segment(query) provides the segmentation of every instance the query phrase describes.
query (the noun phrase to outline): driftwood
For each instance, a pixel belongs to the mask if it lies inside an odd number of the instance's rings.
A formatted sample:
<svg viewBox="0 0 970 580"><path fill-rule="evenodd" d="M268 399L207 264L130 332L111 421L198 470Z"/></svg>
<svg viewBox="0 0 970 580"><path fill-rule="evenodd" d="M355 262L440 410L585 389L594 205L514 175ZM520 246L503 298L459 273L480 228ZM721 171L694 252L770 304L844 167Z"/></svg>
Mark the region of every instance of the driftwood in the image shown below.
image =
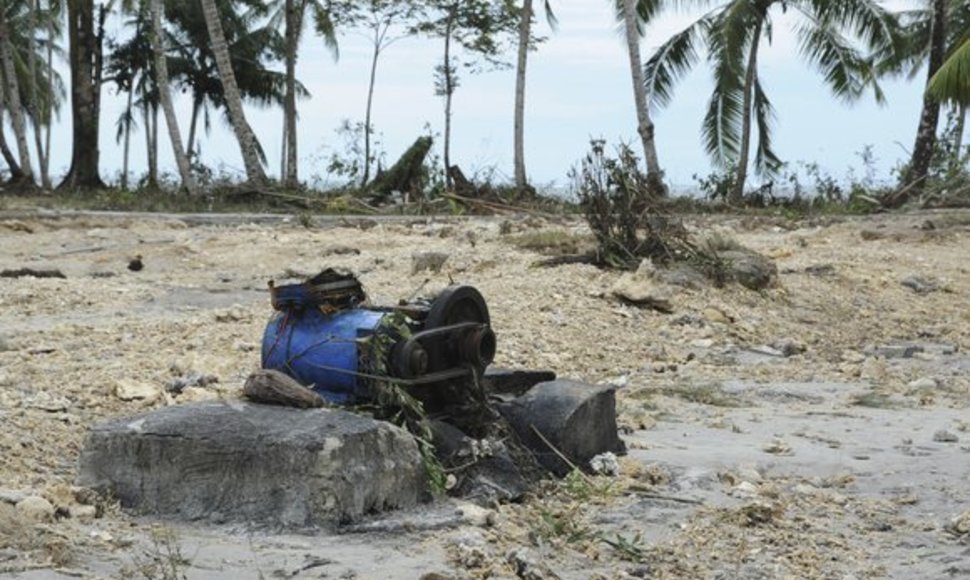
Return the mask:
<svg viewBox="0 0 970 580"><path fill-rule="evenodd" d="M383 172L372 181L366 188L368 192L374 196L375 200L380 202L384 201L395 191L417 194L422 191L422 170L425 158L432 147L432 138L428 136L422 136L415 141L387 171Z"/></svg>
<svg viewBox="0 0 970 580"><path fill-rule="evenodd" d="M324 406L324 402L320 395L308 388L303 386L287 375L276 370L262 369L250 374L245 383L243 393L249 399L257 403L270 404L302 408L316 408Z"/></svg>
<svg viewBox="0 0 970 580"><path fill-rule="evenodd" d="M13 269L7 269L0 271L0 278L15 278L24 277L49 278L56 278L65 279L66 277L60 270L54 269L38 269L28 268Z"/></svg>

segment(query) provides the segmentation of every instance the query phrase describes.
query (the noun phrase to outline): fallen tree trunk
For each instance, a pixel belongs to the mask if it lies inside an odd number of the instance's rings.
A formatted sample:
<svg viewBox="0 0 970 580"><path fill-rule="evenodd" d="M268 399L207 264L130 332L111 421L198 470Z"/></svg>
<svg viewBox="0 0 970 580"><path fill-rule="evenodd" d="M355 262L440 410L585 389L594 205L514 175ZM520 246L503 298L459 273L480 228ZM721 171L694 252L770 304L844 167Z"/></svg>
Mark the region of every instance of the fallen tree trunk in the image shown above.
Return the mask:
<svg viewBox="0 0 970 580"><path fill-rule="evenodd" d="M375 202L381 203L386 201L394 191L420 196L423 186L423 167L424 161L433 143L432 138L428 136L422 136L417 139L388 170L379 175L366 187L366 191L373 196Z"/></svg>

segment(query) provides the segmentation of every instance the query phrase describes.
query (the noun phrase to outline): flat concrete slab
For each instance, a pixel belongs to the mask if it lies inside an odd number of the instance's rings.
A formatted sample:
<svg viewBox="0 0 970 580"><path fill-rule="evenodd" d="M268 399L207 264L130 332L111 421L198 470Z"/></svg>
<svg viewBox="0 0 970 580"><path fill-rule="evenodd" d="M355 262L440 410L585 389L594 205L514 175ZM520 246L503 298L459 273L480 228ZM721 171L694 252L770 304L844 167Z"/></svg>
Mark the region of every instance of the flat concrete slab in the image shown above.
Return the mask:
<svg viewBox="0 0 970 580"><path fill-rule="evenodd" d="M415 505L427 495L426 474L416 442L410 434L388 423L333 409L305 410L240 402L210 402L174 406L99 424L91 430L79 461L78 485L109 493L133 513L217 523L232 522L285 527L324 526L355 521L365 514Z"/></svg>

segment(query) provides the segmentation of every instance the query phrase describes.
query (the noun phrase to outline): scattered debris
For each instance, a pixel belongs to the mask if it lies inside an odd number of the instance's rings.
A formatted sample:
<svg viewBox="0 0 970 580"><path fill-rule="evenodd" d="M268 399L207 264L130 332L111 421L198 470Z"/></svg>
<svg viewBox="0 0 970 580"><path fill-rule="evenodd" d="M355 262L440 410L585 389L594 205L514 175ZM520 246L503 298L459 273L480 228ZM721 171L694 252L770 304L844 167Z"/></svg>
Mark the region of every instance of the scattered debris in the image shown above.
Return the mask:
<svg viewBox="0 0 970 580"><path fill-rule="evenodd" d="M144 267L143 259L142 255L138 254L128 261L127 269L133 272L137 272L141 271Z"/></svg>
<svg viewBox="0 0 970 580"><path fill-rule="evenodd" d="M36 269L26 267L17 269L5 269L0 272L0 278L18 278L23 277L46 278L51 278L66 279L66 276L59 269Z"/></svg>
<svg viewBox="0 0 970 580"><path fill-rule="evenodd" d="M124 401L131 401L140 400L146 403L150 403L154 402L160 398L162 393L160 388L151 384L129 380L118 380L115 386L115 393L118 398Z"/></svg>
<svg viewBox="0 0 970 580"><path fill-rule="evenodd" d="M167 391L176 394L182 393L186 388L193 387L205 387L219 382L219 378L215 375L198 373L193 370L186 375L172 379L166 386Z"/></svg>
<svg viewBox="0 0 970 580"><path fill-rule="evenodd" d="M430 251L426 252L415 252L412 256L412 275L424 271L429 271L433 273L439 272L449 257L449 254L442 252L435 252Z"/></svg>
<svg viewBox="0 0 970 580"><path fill-rule="evenodd" d="M930 278L918 275L911 275L902 279L899 283L903 286L909 288L918 294L925 294L937 291L942 288L939 282Z"/></svg>
<svg viewBox="0 0 970 580"><path fill-rule="evenodd" d="M956 435L946 430L939 430L934 433L933 438L934 442L950 443L954 443L959 442L959 437Z"/></svg>
<svg viewBox="0 0 970 580"><path fill-rule="evenodd" d="M277 370L261 369L252 373L246 380L243 391L244 395L254 402L300 408L319 408L325 405L323 398L313 390L302 385L289 376Z"/></svg>
<svg viewBox="0 0 970 580"><path fill-rule="evenodd" d="M594 456L589 462L589 466L592 472L598 475L612 476L616 476L620 474L620 466L618 461L616 455L611 452L607 452Z"/></svg>

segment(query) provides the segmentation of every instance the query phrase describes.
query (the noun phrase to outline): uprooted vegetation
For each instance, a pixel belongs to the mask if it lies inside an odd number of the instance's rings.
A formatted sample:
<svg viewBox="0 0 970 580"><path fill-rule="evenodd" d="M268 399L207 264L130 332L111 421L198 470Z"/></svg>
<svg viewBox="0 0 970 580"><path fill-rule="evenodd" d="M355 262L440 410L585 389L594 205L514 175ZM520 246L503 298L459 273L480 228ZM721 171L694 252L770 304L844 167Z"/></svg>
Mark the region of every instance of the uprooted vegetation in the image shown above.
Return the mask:
<svg viewBox="0 0 970 580"><path fill-rule="evenodd" d="M641 264L648 263L654 268L701 276L718 287L733 281L749 288L759 290L772 284L776 274L774 264L768 259L744 247L731 238L716 234L699 239L688 231L681 221L669 214L670 201L651 187L648 178L639 170L636 156L628 145L619 145L616 158L607 157L604 141L593 141L591 150L572 174L575 190L586 220L595 238L596 248L584 256L561 256L541 263L547 265L584 261L605 267L623 270L644 270Z"/></svg>

